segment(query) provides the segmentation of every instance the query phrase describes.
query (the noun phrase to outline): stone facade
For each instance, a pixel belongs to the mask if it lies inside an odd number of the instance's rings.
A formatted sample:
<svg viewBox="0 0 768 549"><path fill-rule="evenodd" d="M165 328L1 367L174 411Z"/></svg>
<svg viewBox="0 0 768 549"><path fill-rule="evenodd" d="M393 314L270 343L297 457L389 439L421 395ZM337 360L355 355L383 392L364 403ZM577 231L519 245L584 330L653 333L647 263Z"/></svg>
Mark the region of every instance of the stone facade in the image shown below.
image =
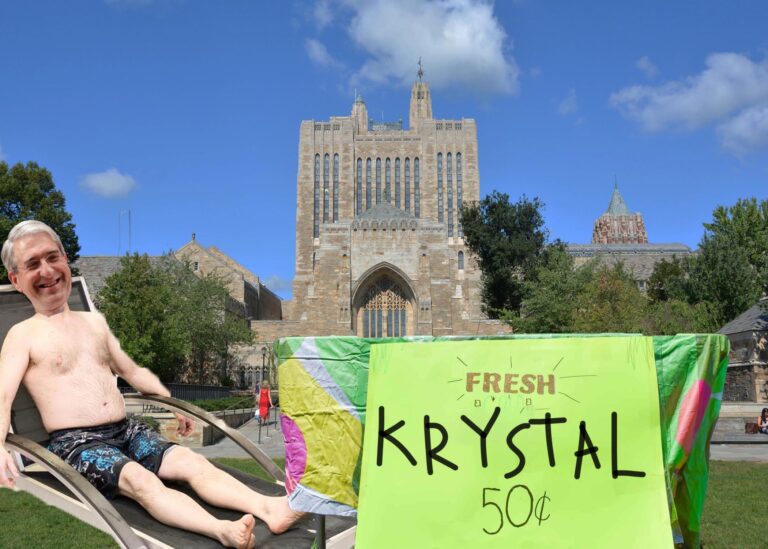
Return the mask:
<svg viewBox="0 0 768 549"><path fill-rule="evenodd" d="M768 298L763 298L760 302L720 329L719 333L726 335L729 339L731 347L723 399L727 401L746 401L762 403L768 403Z"/></svg>
<svg viewBox="0 0 768 549"><path fill-rule="evenodd" d="M193 233L192 240L180 248L174 255L178 260L189 262L193 270L200 276L213 272L224 279L230 295L243 309L243 316L249 320L280 320L282 316L282 308L280 298L260 282L259 277L214 246L204 247L199 244Z"/></svg>
<svg viewBox="0 0 768 549"><path fill-rule="evenodd" d="M632 275L641 291L646 292L647 282L653 272L656 263L662 260L668 261L693 253L689 247L679 243L653 244L649 243L642 214L630 212L616 184L607 210L594 223L592 244L568 244L568 251L574 258L576 267L583 265L596 258L600 261L610 265L622 263L625 269Z"/></svg>
<svg viewBox="0 0 768 549"><path fill-rule="evenodd" d="M457 216L464 202L480 200L477 131L474 119L446 120L433 118L429 85L419 79L411 88L409 129L403 129L402 122L376 123L369 120L366 105L359 96L353 104L351 116L335 116L326 121L308 120L301 122L297 185L296 272L293 284L293 300L283 308L286 325L254 323L260 337L286 335L348 335L371 336L482 334L507 332L502 324L488 321L480 311L480 270L464 244Z"/></svg>

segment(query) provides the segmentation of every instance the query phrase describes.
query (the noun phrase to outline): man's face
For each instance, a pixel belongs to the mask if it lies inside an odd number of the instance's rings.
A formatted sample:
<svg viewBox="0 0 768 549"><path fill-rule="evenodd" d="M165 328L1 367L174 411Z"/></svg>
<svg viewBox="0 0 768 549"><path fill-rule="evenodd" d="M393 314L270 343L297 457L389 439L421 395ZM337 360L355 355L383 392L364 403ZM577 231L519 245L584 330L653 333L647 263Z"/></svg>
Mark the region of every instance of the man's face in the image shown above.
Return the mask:
<svg viewBox="0 0 768 549"><path fill-rule="evenodd" d="M47 233L35 233L21 238L15 242L13 250L17 271L9 273L9 277L15 288L29 298L38 313L51 315L62 311L68 299L71 289L71 273L66 256L58 247L55 241Z"/></svg>

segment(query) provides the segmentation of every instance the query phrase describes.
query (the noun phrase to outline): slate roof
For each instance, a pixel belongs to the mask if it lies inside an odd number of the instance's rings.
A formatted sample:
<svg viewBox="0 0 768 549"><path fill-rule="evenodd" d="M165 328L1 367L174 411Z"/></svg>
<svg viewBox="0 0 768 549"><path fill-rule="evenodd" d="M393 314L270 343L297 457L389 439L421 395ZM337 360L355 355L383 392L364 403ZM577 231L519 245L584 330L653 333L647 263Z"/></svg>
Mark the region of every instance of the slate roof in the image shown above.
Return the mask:
<svg viewBox="0 0 768 549"><path fill-rule="evenodd" d="M679 253L683 255L690 254L692 250L686 245L681 243L637 244L593 244L567 244L567 250L571 255L588 256L603 254L632 254L637 253L646 254Z"/></svg>
<svg viewBox="0 0 768 549"><path fill-rule="evenodd" d="M720 329L718 333L727 335L745 332L760 331L768 331L768 298L762 298L759 302Z"/></svg>
<svg viewBox="0 0 768 549"><path fill-rule="evenodd" d="M96 301L96 297L104 285L107 278L113 274L121 270L121 266L120 261L123 256L81 256L72 265L78 269L80 275L84 277L92 300ZM149 256L149 260L151 264L155 265L167 256Z"/></svg>
<svg viewBox="0 0 768 549"><path fill-rule="evenodd" d="M623 198L620 193L618 188L618 184L616 182L609 206L606 213L613 215L630 215L630 212Z"/></svg>

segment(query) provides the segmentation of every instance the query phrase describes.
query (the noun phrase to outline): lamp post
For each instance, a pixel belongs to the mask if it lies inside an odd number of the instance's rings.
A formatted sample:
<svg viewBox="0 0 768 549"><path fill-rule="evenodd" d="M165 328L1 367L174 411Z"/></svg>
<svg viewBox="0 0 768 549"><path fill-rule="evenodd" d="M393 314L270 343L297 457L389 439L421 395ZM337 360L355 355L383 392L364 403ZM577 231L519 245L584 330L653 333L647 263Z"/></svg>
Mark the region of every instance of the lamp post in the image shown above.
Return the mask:
<svg viewBox="0 0 768 549"><path fill-rule="evenodd" d="M261 379L260 379L262 386L265 378L265 362L266 358L267 350L266 346L262 346L261 351L262 356L262 360Z"/></svg>

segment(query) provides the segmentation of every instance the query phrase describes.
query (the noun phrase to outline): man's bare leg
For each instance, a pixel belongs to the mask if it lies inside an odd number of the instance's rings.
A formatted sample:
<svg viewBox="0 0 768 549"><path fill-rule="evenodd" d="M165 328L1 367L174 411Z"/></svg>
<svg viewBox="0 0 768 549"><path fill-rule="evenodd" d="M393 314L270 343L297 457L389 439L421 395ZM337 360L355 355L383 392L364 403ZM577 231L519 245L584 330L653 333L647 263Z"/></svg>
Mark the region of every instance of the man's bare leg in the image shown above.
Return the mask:
<svg viewBox="0 0 768 549"><path fill-rule="evenodd" d="M215 467L205 458L184 447L175 447L165 455L158 474L161 479L187 483L202 499L214 506L236 510L252 514L264 521L272 533L283 533L303 515L290 509L286 496L274 497L266 496L254 491L225 472Z"/></svg>
<svg viewBox="0 0 768 549"><path fill-rule="evenodd" d="M255 547L255 538L252 533L256 521L251 514L247 514L237 521L227 521L216 519L191 498L184 493L167 488L158 477L135 462L125 464L120 474L118 485L120 494L135 500L157 520L170 526L202 534L217 540L224 546L248 549Z"/></svg>

